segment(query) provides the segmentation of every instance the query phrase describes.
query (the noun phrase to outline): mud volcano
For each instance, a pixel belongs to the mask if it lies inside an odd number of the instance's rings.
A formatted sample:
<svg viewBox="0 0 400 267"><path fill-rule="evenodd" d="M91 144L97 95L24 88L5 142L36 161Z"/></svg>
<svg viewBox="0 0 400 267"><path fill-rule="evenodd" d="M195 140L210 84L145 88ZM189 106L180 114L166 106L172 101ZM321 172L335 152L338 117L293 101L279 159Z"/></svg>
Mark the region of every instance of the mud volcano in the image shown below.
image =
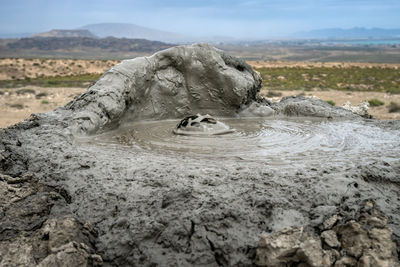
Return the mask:
<svg viewBox="0 0 400 267"><path fill-rule="evenodd" d="M305 266L354 266L374 262L396 266L400 235L400 122L365 119L348 111L317 100L300 97L289 97L274 105L256 96L261 86L260 76L245 63L207 45L177 46L148 57L127 60L109 70L85 93L67 105L52 112L34 115L30 119L0 132L0 160L2 173L0 177L0 265L83 266L251 266L256 264L270 266L298 265ZM237 131L225 135L193 137L173 134L172 130L183 117L197 113L209 114ZM283 236L285 243L278 249L270 244ZM366 237L358 242L365 232Z"/></svg>

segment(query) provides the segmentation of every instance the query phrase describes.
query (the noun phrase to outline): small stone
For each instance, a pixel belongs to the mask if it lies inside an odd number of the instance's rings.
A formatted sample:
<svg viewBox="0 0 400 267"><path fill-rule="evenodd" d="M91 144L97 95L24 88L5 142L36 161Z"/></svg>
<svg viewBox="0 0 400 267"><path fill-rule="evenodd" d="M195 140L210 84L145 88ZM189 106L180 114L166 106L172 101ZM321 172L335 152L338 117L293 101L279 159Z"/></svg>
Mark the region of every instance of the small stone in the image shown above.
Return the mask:
<svg viewBox="0 0 400 267"><path fill-rule="evenodd" d="M352 220L344 225L340 226L337 233L341 238L341 242L342 248L346 253L348 255L358 258L362 255L363 250L371 247L371 240L369 239L367 231L356 221Z"/></svg>
<svg viewBox="0 0 400 267"><path fill-rule="evenodd" d="M336 214L330 217L326 220L324 221L323 225L323 229L326 230L330 229L334 226L336 222L342 218L342 217Z"/></svg>
<svg viewBox="0 0 400 267"><path fill-rule="evenodd" d="M349 256L345 256L343 257L335 263L334 267L343 267L356 266L357 264L357 260L354 258Z"/></svg>
<svg viewBox="0 0 400 267"><path fill-rule="evenodd" d="M393 257L397 254L396 249L396 244L391 240L392 232L389 228L382 229L376 228L372 229L368 231L369 236L372 241L372 250L374 254L376 254L377 258L384 259L389 259Z"/></svg>
<svg viewBox="0 0 400 267"><path fill-rule="evenodd" d="M380 257L380 255L372 251L366 251L363 255L359 260L358 265L358 267L373 267L377 266L382 267L399 267L400 265L396 258L394 257L384 259Z"/></svg>
<svg viewBox="0 0 400 267"><path fill-rule="evenodd" d="M378 210L374 208L370 208L369 207L368 212L364 212L359 215L358 217L358 221L363 224L369 227L381 228L385 227L388 221L388 219L383 213Z"/></svg>
<svg viewBox="0 0 400 267"><path fill-rule="evenodd" d="M322 251L324 252L322 264L324 266L332 266L335 262L340 256L339 252L336 250L333 249L331 250Z"/></svg>
<svg viewBox="0 0 400 267"><path fill-rule="evenodd" d="M306 240L300 244L300 247L296 254L301 261L306 262L309 266L313 267L317 267L322 266L323 260L323 253L321 244L321 240L318 238L316 238L311 237Z"/></svg>
<svg viewBox="0 0 400 267"><path fill-rule="evenodd" d="M103 262L102 258L101 256L96 254L92 254L91 256L90 254L90 258L92 262L93 267L94 266L102 266Z"/></svg>
<svg viewBox="0 0 400 267"><path fill-rule="evenodd" d="M303 228L286 228L284 230L262 237L259 243L259 247L257 249L257 257L256 264L260 266L267 266L271 267L276 266L289 266L294 263L298 264L302 262L304 266L318 267L323 265L323 252L320 238L312 237L303 231Z"/></svg>
<svg viewBox="0 0 400 267"><path fill-rule="evenodd" d="M286 255L294 255L299 247L302 238L303 232L303 228L286 228L281 231L271 234L264 235L260 240L257 250L257 257L256 264L260 266L277 266L291 262L292 258Z"/></svg>
<svg viewBox="0 0 400 267"><path fill-rule="evenodd" d="M338 241L336 233L332 230L326 230L328 231L324 231L321 235L322 238L327 245L333 248L337 248L340 247L340 242Z"/></svg>

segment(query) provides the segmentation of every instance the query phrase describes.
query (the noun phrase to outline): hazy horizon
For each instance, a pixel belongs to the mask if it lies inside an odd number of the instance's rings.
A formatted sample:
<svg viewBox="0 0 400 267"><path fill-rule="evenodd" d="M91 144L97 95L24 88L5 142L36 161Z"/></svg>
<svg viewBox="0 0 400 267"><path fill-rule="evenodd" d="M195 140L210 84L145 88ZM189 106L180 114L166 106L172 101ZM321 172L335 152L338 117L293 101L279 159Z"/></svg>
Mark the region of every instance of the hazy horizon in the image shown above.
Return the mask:
<svg viewBox="0 0 400 267"><path fill-rule="evenodd" d="M195 36L228 36L238 38L263 38L286 37L296 32L327 28L351 28L356 27L377 28L400 28L400 23L398 17L400 13L400 1L384 0L380 1L372 0L325 0L321 1L309 0L272 1L252 0L189 1L177 0L156 1L158 0L136 1L120 0L112 1L102 0L81 2L76 0L67 0L62 2L45 0L5 0L1 2L0 19L0 34L31 33L43 32L53 29L74 29L88 24L103 23L129 23L160 30Z"/></svg>

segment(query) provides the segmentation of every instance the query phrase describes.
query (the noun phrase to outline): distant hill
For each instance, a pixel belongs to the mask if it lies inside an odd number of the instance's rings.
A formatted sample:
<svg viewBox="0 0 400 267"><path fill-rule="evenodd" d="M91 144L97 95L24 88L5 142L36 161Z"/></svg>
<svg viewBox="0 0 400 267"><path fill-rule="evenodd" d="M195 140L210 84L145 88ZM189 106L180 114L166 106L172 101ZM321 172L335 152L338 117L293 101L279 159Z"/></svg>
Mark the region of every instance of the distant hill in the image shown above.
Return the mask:
<svg viewBox="0 0 400 267"><path fill-rule="evenodd" d="M61 38L66 37L80 37L97 38L97 36L96 36L89 31L84 29L69 30L59 29L53 29L53 30L46 32L34 34L33 33L32 37L57 37Z"/></svg>
<svg viewBox="0 0 400 267"><path fill-rule="evenodd" d="M379 38L395 38L400 37L400 29L393 29L371 28L356 27L348 29L337 28L321 29L303 32L298 32L293 35L293 37L300 38L311 38L332 39L337 39L341 38L348 39L356 39Z"/></svg>
<svg viewBox="0 0 400 267"><path fill-rule="evenodd" d="M0 57L41 57L64 58L92 58L107 59L111 58L115 59L130 58L143 55L149 55L161 50L171 47L172 45L161 42L142 39L133 39L109 37L105 38L73 37L29 37L31 38L11 39L1 39L0 46Z"/></svg>
<svg viewBox="0 0 400 267"><path fill-rule="evenodd" d="M93 24L84 26L79 29L87 29L92 33L100 37L110 37L110 36L118 38L144 39L165 42L170 43L185 42L188 38L182 35L175 33L162 31L154 29L144 27L133 24L117 23L102 23L100 24Z"/></svg>
<svg viewBox="0 0 400 267"><path fill-rule="evenodd" d="M109 50L125 52L151 52L171 47L170 45L160 42L141 39L129 39L123 38L121 39L112 37L104 38L73 37L35 37L33 38L23 38L7 44L8 48L13 50L22 49L51 50L82 50L96 48L104 50Z"/></svg>

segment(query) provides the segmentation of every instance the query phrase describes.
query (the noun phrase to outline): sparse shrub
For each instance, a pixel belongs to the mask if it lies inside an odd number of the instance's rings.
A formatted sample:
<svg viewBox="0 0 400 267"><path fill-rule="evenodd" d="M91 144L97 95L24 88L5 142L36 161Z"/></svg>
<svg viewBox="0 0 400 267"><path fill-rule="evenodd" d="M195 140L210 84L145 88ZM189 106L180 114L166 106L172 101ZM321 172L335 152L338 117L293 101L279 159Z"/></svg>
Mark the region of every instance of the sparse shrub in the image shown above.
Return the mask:
<svg viewBox="0 0 400 267"><path fill-rule="evenodd" d="M49 104L49 101L44 99L44 100L41 101L41 104Z"/></svg>
<svg viewBox="0 0 400 267"><path fill-rule="evenodd" d="M35 62L34 64L33 62L33 66L40 66L40 64Z"/></svg>
<svg viewBox="0 0 400 267"><path fill-rule="evenodd" d="M265 96L270 97L278 97L282 96L282 93L281 92L273 91L268 91L267 95Z"/></svg>
<svg viewBox="0 0 400 267"><path fill-rule="evenodd" d="M5 92L0 90L0 95L4 95L5 93Z"/></svg>
<svg viewBox="0 0 400 267"><path fill-rule="evenodd" d="M83 66L79 64L77 66L78 68L82 68Z"/></svg>
<svg viewBox="0 0 400 267"><path fill-rule="evenodd" d="M398 88L394 88L392 87L386 90L388 93L396 94L399 94L400 93L400 89Z"/></svg>
<svg viewBox="0 0 400 267"><path fill-rule="evenodd" d="M49 80L45 82L49 85L56 85L59 83L55 80Z"/></svg>
<svg viewBox="0 0 400 267"><path fill-rule="evenodd" d="M371 107L375 107L380 106L385 104L384 102L378 99L374 99L376 98L368 100L368 102Z"/></svg>
<svg viewBox="0 0 400 267"><path fill-rule="evenodd" d="M34 94L36 93L35 90L27 88L22 88L24 89L20 89L15 92L19 95L30 94Z"/></svg>
<svg viewBox="0 0 400 267"><path fill-rule="evenodd" d="M399 104L395 102L391 102L388 107L388 111L391 113L398 112L400 112L400 104Z"/></svg>
<svg viewBox="0 0 400 267"><path fill-rule="evenodd" d="M42 92L36 95L36 99L41 99L39 98L46 97L48 94L46 92Z"/></svg>
<svg viewBox="0 0 400 267"><path fill-rule="evenodd" d="M326 102L331 105L334 106L337 104L335 102L331 100L327 100Z"/></svg>
<svg viewBox="0 0 400 267"><path fill-rule="evenodd" d="M23 109L24 107L24 105L20 103L16 103L14 104L10 104L10 107L18 109Z"/></svg>

